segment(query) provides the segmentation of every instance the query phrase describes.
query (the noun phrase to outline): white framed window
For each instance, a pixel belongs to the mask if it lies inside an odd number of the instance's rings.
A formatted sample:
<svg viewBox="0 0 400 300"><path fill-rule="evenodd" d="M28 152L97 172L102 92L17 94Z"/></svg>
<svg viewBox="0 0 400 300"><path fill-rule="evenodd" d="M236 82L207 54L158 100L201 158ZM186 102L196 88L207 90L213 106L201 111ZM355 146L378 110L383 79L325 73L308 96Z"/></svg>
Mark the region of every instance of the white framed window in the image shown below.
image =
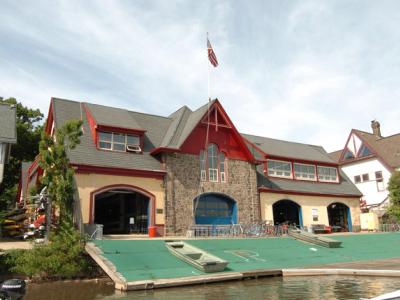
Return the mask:
<svg viewBox="0 0 400 300"><path fill-rule="evenodd" d="M375 174L376 183L377 187L377 191L384 191L385 189L383 178L382 171L376 171Z"/></svg>
<svg viewBox="0 0 400 300"><path fill-rule="evenodd" d="M219 152L217 145L213 144L208 144L207 151L201 150L199 154L200 166L200 175L201 181L220 182L224 183L227 181L226 166L226 160L224 152Z"/></svg>
<svg viewBox="0 0 400 300"><path fill-rule="evenodd" d="M219 153L219 164L220 180L222 182L226 182L226 179L225 157L224 153L220 152L222 153Z"/></svg>
<svg viewBox="0 0 400 300"><path fill-rule="evenodd" d="M206 157L205 152L206 151L202 150L200 152L200 171L201 181L205 181L207 180L206 171Z"/></svg>
<svg viewBox="0 0 400 300"><path fill-rule="evenodd" d="M316 175L315 173L316 169L314 165L302 164L298 163L294 163L294 175L296 179L307 180L316 180Z"/></svg>
<svg viewBox="0 0 400 300"><path fill-rule="evenodd" d="M367 173L363 174L362 175L362 181L364 182L369 181L369 174Z"/></svg>
<svg viewBox="0 0 400 300"><path fill-rule="evenodd" d="M100 149L116 151L123 152L127 152L127 146L132 147L136 147L134 148L140 150L140 137L135 135L127 134L123 133L105 132L100 131L98 134L98 146ZM137 152L142 152L140 151L134 151Z"/></svg>
<svg viewBox="0 0 400 300"><path fill-rule="evenodd" d="M338 175L337 168L333 167L319 166L317 167L318 173L318 177L319 181L330 182L338 182Z"/></svg>
<svg viewBox="0 0 400 300"><path fill-rule="evenodd" d="M218 149L216 145L214 144L210 144L207 151L208 161L209 181L214 182L218 182Z"/></svg>
<svg viewBox="0 0 400 300"><path fill-rule="evenodd" d="M312 208L311 213L312 211L312 215L313 221L318 221L318 215L319 217L318 209L316 208Z"/></svg>
<svg viewBox="0 0 400 300"><path fill-rule="evenodd" d="M292 166L290 162L274 160L269 160L268 159L267 164L268 175L273 176L281 177L292 178Z"/></svg>

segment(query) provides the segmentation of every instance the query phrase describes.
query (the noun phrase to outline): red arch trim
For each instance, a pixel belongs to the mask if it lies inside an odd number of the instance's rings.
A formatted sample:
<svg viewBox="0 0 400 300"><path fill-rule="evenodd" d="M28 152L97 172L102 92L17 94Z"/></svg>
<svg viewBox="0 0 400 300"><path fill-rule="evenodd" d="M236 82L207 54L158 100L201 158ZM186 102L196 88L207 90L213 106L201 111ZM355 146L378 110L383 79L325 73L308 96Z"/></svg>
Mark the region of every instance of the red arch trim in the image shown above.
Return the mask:
<svg viewBox="0 0 400 300"><path fill-rule="evenodd" d="M114 184L112 185L104 186L91 192L90 195L89 218L89 223L93 223L94 221L94 214L95 196L106 191L117 188L122 189L134 191L149 197L150 205L150 226L154 226L155 224L155 210L156 212L155 202L156 198L155 195L139 187L131 185L123 184Z"/></svg>

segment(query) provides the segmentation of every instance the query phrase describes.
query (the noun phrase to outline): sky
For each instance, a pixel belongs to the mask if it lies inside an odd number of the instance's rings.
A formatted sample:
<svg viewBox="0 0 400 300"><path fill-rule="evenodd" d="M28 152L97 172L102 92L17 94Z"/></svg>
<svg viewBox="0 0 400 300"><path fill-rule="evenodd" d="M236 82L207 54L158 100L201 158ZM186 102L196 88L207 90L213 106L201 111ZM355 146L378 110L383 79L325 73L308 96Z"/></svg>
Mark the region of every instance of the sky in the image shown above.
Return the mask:
<svg viewBox="0 0 400 300"><path fill-rule="evenodd" d="M352 128L371 132L371 120L377 119L381 124L382 135L387 136L400 132L400 110L399 106L400 82L400 1L338 0L322 1L290 0L175 1L171 0L99 1L54 1L2 0L0 10L0 97L15 97L25 105L36 108L47 114L51 97L55 97L119 107L152 114L167 116L184 105L194 110L207 103L209 94L213 98L218 98L239 132L304 143L321 145L328 151L342 149ZM217 69L209 65L206 52L206 36L207 32L219 62ZM208 73L210 77L210 89L208 89Z"/></svg>

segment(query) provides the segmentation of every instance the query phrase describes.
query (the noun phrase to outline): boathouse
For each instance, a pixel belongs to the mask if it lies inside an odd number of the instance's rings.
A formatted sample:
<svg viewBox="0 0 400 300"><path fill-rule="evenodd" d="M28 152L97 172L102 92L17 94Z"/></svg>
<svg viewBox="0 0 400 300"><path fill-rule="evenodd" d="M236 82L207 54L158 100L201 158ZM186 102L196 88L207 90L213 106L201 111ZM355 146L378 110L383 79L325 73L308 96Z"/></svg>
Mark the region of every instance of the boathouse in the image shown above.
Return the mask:
<svg viewBox="0 0 400 300"><path fill-rule="evenodd" d="M302 144L239 133L221 104L217 99L193 111L185 106L167 116L159 116L83 102L52 98L46 126L47 133L51 135L68 120L79 119L83 121L83 134L80 145L68 153L71 165L75 168L76 195L75 204L75 219L78 225L89 224L104 224L104 234L117 234L184 235L192 224L230 224L266 221L276 224L287 223L305 226L316 224L331 225L341 230L351 230L354 225L359 225L359 201L361 194L321 146ZM35 177L28 172L28 178Z"/></svg>

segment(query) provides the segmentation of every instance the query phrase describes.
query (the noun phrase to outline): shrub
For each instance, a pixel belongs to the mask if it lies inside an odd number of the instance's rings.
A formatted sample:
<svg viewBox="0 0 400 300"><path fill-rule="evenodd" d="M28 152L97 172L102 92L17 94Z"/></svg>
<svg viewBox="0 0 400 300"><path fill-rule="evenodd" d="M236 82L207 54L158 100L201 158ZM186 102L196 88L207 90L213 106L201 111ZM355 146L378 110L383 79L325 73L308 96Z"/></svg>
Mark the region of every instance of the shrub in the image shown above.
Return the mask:
<svg viewBox="0 0 400 300"><path fill-rule="evenodd" d="M84 240L77 230L62 228L57 234L52 236L51 243L44 245L35 245L33 249L29 250L15 250L8 253L6 261L7 265L11 266L10 271L27 275L26 276L44 279L53 278L72 278L86 276L92 272L93 267L84 250Z"/></svg>

